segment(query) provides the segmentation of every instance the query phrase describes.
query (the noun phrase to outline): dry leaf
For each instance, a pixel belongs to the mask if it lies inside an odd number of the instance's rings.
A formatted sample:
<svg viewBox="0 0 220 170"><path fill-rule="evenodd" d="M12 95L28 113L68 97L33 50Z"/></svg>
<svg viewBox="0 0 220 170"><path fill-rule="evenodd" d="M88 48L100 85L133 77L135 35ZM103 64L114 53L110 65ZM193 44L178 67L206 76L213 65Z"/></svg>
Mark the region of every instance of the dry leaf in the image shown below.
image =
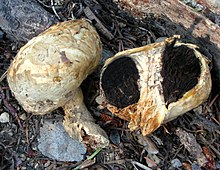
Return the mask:
<svg viewBox="0 0 220 170"><path fill-rule="evenodd" d="M205 156L208 161L208 164L207 162L206 167L210 170L215 170L216 168L216 163L212 154L207 147L203 146L205 147L202 147L203 152Z"/></svg>
<svg viewBox="0 0 220 170"><path fill-rule="evenodd" d="M185 162L182 163L182 164L185 168L185 170L191 170L191 165L189 163Z"/></svg>

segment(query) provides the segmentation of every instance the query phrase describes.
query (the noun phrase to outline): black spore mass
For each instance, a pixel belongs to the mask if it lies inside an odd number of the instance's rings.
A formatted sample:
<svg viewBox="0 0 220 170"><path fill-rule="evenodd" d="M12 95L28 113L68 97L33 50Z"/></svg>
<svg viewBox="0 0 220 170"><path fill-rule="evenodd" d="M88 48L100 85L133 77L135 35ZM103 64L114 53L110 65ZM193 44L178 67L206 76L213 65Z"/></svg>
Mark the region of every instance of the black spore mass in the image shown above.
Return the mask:
<svg viewBox="0 0 220 170"><path fill-rule="evenodd" d="M185 93L193 88L198 83L198 79L201 73L200 63L199 59L195 56L193 49L183 45L175 47L171 43L170 45L166 45L165 49L162 55L162 61L163 65L162 67L161 74L163 78L162 86L163 88L164 97L166 104L167 108L171 102L174 102L181 98Z"/></svg>
<svg viewBox="0 0 220 170"><path fill-rule="evenodd" d="M107 67L104 71L101 80L101 85L104 92L106 98L110 104L119 108L123 108L130 105L135 103L139 100L140 94L140 93L137 82L139 78L139 74L134 61L130 58L126 56L124 56L117 59L115 60L107 66Z"/></svg>

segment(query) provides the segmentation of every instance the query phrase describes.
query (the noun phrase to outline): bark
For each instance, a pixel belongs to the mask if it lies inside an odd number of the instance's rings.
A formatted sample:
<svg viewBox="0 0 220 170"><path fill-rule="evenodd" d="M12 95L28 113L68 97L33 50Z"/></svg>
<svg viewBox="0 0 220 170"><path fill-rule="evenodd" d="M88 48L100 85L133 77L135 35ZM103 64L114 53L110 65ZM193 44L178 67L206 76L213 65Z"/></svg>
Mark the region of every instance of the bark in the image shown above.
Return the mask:
<svg viewBox="0 0 220 170"><path fill-rule="evenodd" d="M215 14L219 18L220 9L220 1L208 0L209 1L200 0L200 3L204 5L206 8L203 12L203 14L197 12L192 8L177 0L165 0L167 1L159 0L144 0L140 1L136 0L118 0L117 3L123 8L127 10L137 17L144 20L147 25L147 27L160 36L171 36L175 34L180 34L185 41L190 42L196 44L200 47L200 51L208 57L213 59L213 79L216 84L220 84L220 28L215 22L218 18L214 18Z"/></svg>
<svg viewBox="0 0 220 170"><path fill-rule="evenodd" d="M37 1L31 0L1 0L0 3L0 27L7 35L10 39L16 42L20 43L24 43L31 39L33 37L37 35L54 23L58 22L58 20L53 15L49 13L38 4Z"/></svg>

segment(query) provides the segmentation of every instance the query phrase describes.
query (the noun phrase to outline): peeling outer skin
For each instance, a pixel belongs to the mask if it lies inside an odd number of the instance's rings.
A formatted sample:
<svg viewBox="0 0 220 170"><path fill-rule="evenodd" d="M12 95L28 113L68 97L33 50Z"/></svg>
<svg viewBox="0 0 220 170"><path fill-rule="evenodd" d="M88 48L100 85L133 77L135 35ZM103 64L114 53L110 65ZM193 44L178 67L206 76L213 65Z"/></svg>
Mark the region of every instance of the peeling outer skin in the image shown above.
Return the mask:
<svg viewBox="0 0 220 170"><path fill-rule="evenodd" d="M80 20L72 20L59 23L51 27L44 32L32 39L25 45L21 48L8 70L8 74L7 77L10 88L21 105L27 112L31 112L34 114L45 114L52 111L57 108L62 106L69 100L74 97L74 89L78 88L84 79L94 70L101 60L101 46L100 39L95 29L90 24L88 21L82 19Z"/></svg>
<svg viewBox="0 0 220 170"><path fill-rule="evenodd" d="M65 112L65 115L63 124L65 129L70 136L76 138L81 142L82 142L86 145L89 145L90 147L95 149L99 147L103 147L108 146L109 142L108 137L104 131L105 130L101 129L97 124L96 125L93 118L87 109L83 102L83 95L81 90L80 88L75 91L75 98L69 101L63 108Z"/></svg>
<svg viewBox="0 0 220 170"><path fill-rule="evenodd" d="M211 77L208 65L209 61L196 50L197 46L191 44L187 44L176 42L174 46L185 45L193 49L197 58L199 58L201 66L201 76L199 77L198 84L192 89L184 94L182 98L175 102L168 105L168 108L166 108L163 94L162 83L163 79L160 73L162 68L161 57L166 44L171 43L175 40L173 39L179 38L179 36L175 36L165 40L164 42L156 43L145 46L124 51L118 53L114 56L107 60L103 68L102 74L109 64L115 60L126 55L127 56L133 59L139 72L140 78L139 83L140 97L138 102L136 103L121 109L109 104L108 103L107 107L110 111L119 117L125 120L129 121L129 127L131 131L139 129L141 130L143 135L147 135L151 133L155 130L162 124L171 120L198 106L205 101L208 97L210 93L211 89ZM103 90L101 86L101 93L105 98Z"/></svg>

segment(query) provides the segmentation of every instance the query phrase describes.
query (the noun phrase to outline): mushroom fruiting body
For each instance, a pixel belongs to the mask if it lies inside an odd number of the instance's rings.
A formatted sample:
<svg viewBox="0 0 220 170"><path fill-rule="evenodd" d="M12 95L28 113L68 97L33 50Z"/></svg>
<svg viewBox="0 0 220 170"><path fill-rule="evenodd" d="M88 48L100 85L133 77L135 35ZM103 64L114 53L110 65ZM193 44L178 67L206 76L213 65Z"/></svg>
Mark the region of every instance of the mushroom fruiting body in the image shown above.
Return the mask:
<svg viewBox="0 0 220 170"><path fill-rule="evenodd" d="M178 36L174 36L162 42L153 44L120 52L111 58L107 60L102 70L100 81L101 93L106 100L108 109L117 116L128 121L130 130L141 129L143 135L149 134L158 128L161 124L171 120L198 106L208 98L211 90L211 77L207 59L198 51L198 47L192 44L181 43L177 41Z"/></svg>
<svg viewBox="0 0 220 170"><path fill-rule="evenodd" d="M101 44L100 39L95 29L90 24L87 20L82 19L80 20L72 20L59 23L51 27L36 37L30 40L26 45L21 48L8 70L7 79L11 90L22 107L28 112L30 112L36 115L42 115L52 111L59 107L63 107L66 114L65 115L64 127L71 136L77 136L79 140L87 143L90 139L95 141L96 145L91 145L93 148L108 145L107 135L105 133L99 126L95 124L92 117L84 105L80 87L79 87L82 82L98 65L101 59ZM78 114L78 122L82 118L86 123L78 125L75 120L73 120L75 116L74 114ZM72 126L75 122L78 126L76 126L70 131L68 126ZM87 141L83 141L83 136L87 136Z"/></svg>

